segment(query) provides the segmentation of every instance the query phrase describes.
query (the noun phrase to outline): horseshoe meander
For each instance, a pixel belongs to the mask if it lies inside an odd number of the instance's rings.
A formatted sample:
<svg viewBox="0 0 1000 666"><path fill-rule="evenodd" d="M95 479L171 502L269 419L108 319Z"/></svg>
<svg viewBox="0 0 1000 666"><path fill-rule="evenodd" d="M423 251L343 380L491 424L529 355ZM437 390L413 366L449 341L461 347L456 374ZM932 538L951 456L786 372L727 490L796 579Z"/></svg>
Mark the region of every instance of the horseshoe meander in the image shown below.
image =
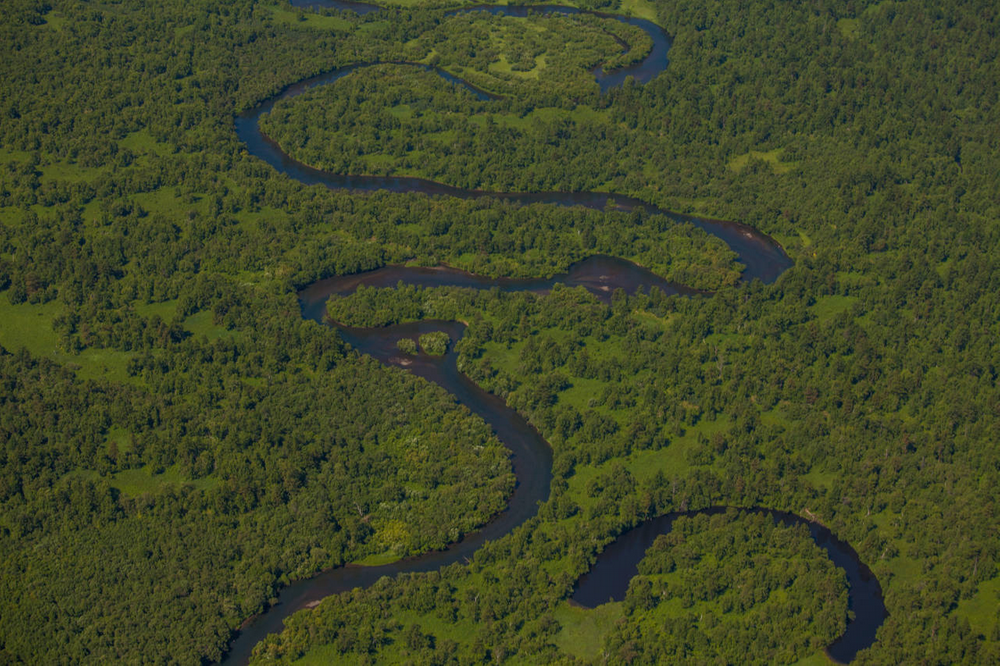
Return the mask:
<svg viewBox="0 0 1000 666"><path fill-rule="evenodd" d="M548 499L552 460L551 448L538 431L496 396L488 393L458 371L454 344L464 332L465 325L455 321L423 321L367 330L342 326L326 319L325 304L330 295L348 295L361 286L395 287L399 282L424 287L446 286L544 293L556 283L583 287L606 302L616 287L630 292L655 286L668 294L692 295L697 291L667 281L629 262L608 257L591 257L571 267L568 273L546 279L490 279L456 270L392 266L360 274L334 277L313 284L298 294L303 316L333 326L355 350L371 355L385 365L401 367L444 388L460 402L487 422L510 452L517 485L506 510L481 529L447 548L380 566L345 565L292 584L280 591L276 605L244 624L222 663L245 663L256 644L268 634L280 631L285 618L302 608L310 608L326 596L372 584L384 576L432 571L470 557L483 543L506 535L537 513L539 503ZM251 154L300 182L362 192L382 189L466 198L495 197L521 204L546 203L603 210L610 205L625 212L639 208L693 224L726 242L745 266L743 280L773 281L793 263L773 239L743 224L681 215L624 195L599 192L547 192L517 193L465 190L419 178L343 175L320 171L291 158L259 129L258 120L280 100L292 98L315 86L330 84L360 68L379 63L359 63L301 81L234 119L236 132ZM806 525L814 540L845 573L849 584L849 607L854 614L845 631L826 651L835 661L850 662L858 651L872 644L886 615L880 584L852 547L834 536L826 527L796 515L763 507L738 507L742 512L765 513L785 525ZM579 580L571 600L590 608L611 599L622 600L640 560L658 535L669 532L677 516L724 512L728 507L711 507L697 511L672 513L647 521L620 536L600 554L593 568ZM620 84L628 75L643 84L667 67L668 36L654 23L628 17L594 13L599 16L624 21L644 29L654 42L650 54L641 62L614 72L593 71L603 91ZM444 358L398 356L396 340L442 329L454 340ZM529 10L567 14L582 13L574 8L555 6L521 7L466 7L449 13L484 10L497 14L526 16ZM378 6L335 0L295 0L293 5L331 7L361 14L379 10ZM493 97L440 69L412 63L398 63L429 70L487 100Z"/></svg>

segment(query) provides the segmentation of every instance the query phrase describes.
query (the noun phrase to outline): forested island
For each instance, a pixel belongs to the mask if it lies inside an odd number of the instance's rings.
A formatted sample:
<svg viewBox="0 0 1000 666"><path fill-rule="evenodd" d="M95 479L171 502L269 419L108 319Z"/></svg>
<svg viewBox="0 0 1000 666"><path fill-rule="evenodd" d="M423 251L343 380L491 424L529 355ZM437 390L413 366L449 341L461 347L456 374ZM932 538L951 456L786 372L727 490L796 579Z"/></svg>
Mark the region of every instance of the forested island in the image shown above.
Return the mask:
<svg viewBox="0 0 1000 666"><path fill-rule="evenodd" d="M774 663L992 663L1000 661L999 368L1000 14L985 0L777 3L580 0L558 9L493 9L443 0L350 2L9 0L0 14L0 383L0 661L7 663Z"/></svg>

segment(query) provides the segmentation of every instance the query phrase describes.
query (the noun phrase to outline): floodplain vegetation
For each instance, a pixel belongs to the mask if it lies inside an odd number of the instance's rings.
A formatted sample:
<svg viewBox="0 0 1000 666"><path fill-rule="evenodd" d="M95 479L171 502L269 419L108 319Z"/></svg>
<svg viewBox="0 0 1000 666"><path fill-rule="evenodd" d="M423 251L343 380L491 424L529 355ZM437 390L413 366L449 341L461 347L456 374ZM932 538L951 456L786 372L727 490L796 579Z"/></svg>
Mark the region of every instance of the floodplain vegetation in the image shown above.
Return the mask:
<svg viewBox="0 0 1000 666"><path fill-rule="evenodd" d="M127 3L8 0L0 19L0 383L0 661L16 663L199 663L218 660L241 623L271 604L282 584L346 562L389 560L451 544L503 509L515 481L501 441L442 389L348 350L333 329L302 319L295 291L318 279L397 263L446 264L494 276L554 275L588 254L611 253L715 294L690 298L618 294L607 306L581 289L558 288L546 296L452 289L365 290L330 303L336 320L370 325L425 318L469 321L458 347L460 369L529 419L554 447L552 494L532 519L463 563L331 597L256 647L257 662L622 663L816 660L847 622L845 581L804 533L740 512L682 522L647 554L625 600L586 611L566 604L575 581L619 533L651 516L718 505L774 507L819 520L854 547L882 582L889 616L858 664L1000 662L998 372L1000 125L997 108L1000 16L986 0L778 3L632 1L581 7L651 17L673 37L669 68L652 82L600 93L589 69L624 64L616 36L643 50L642 36L604 18L448 16L438 3L365 14L228 0ZM664 217L380 192L361 195L299 184L247 154L233 132L233 116L301 79L350 64L424 60L499 97L482 103L431 74L392 65L367 68L276 108L264 124L293 156L336 171L421 174L463 187L618 191L674 210L745 222L780 240L796 264L772 285L739 283L739 260L718 240Z"/></svg>

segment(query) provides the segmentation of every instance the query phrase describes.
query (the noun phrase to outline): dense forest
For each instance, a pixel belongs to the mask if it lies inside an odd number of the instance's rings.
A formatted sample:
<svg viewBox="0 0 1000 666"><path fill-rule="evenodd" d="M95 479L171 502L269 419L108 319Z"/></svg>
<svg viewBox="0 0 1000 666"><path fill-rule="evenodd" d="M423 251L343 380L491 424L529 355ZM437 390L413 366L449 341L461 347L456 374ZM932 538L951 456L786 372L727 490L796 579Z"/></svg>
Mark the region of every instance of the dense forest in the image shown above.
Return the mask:
<svg viewBox="0 0 1000 666"><path fill-rule="evenodd" d="M342 564L387 562L454 543L504 509L515 483L506 449L486 424L434 384L356 353L333 328L302 319L296 291L319 279L397 264L450 265L493 277L551 276L594 253L621 257L708 293L692 297L617 293L608 305L579 287L540 294L446 288L365 289L329 302L331 318L357 327L433 318L468 322L463 338L401 343L400 354L436 354L454 342L461 371L528 419L553 447L552 491L535 516L465 562L330 597L257 646L255 659L330 663L654 663L658 661L823 663L823 650L849 621L844 578L803 531L745 511L683 519L646 554L624 600L585 610L567 603L575 582L618 535L650 517L712 506L769 507L820 521L855 549L881 582L889 615L858 663L1000 662L1000 464L999 319L1000 13L986 0L777 2L601 0L573 5L652 19L672 37L668 68L652 81L600 91L590 70L621 68L649 51L643 32L602 16L448 14L452 2L392 3L373 13L295 7L284 2L8 0L0 22L0 345L0 661L14 663L199 663L219 661L240 625L272 604L281 585ZM301 184L250 155L234 133L233 116L307 77L357 63L425 63L462 78L493 97L484 101L412 64L372 65L275 107L262 126L289 155L335 172L424 176L454 186L502 191L614 191L676 211L744 222L778 239L796 263L773 284L740 281L740 259L717 238L665 216L384 191L359 193Z"/></svg>

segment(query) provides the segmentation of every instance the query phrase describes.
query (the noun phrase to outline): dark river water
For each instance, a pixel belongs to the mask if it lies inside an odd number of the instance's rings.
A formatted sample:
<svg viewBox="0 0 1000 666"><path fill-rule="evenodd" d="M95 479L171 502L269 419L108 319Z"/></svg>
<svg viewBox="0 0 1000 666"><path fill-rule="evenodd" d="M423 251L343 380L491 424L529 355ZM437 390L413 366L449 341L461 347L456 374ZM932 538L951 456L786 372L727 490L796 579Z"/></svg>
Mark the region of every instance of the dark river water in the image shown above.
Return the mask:
<svg viewBox="0 0 1000 666"><path fill-rule="evenodd" d="M400 283L426 287L450 286L545 293L556 283L583 287L607 303L617 287L629 292L655 286L669 294L695 295L697 291L665 280L629 262L599 255L577 263L565 274L545 279L486 278L455 269L390 266L360 274L332 277L310 285L298 294L303 316L333 326L353 348L389 366L401 367L442 387L460 403L485 420L510 452L517 485L506 509L482 528L442 551L431 552L382 566L348 566L332 569L285 587L269 610L247 622L232 644L222 663L246 663L254 646L268 634L281 631L285 617L332 594L370 585L384 576L431 571L452 563L467 561L484 542L502 537L536 514L540 503L548 499L551 476L551 448L536 430L499 398L484 391L458 370L454 345L466 328L459 322L425 321L371 329L340 327L325 318L328 297L353 293L359 286L393 287ZM693 224L728 243L746 267L742 279L772 282L793 263L773 239L743 224L681 215L628 196L602 192L503 193L461 189L423 179L335 174L314 169L289 157L259 130L258 119L279 100L293 97L313 87L330 83L369 63L350 66L299 82L235 119L236 132L250 153L300 182L362 192L382 189L466 198L491 197L522 203L546 203L603 210L610 204L625 212L639 208ZM814 540L845 573L850 586L849 605L854 614L844 634L826 649L836 661L849 662L859 650L871 645L886 614L879 583L850 546L834 537L827 528L794 515L757 506L740 510L766 513L785 524L807 524ZM611 600L622 600L639 562L657 535L669 531L678 514L669 514L646 522L622 535L599 555L595 566L578 581L572 600L589 608ZM630 76L644 83L665 69L670 41L660 27L640 19L599 14L641 27L653 40L653 50L641 63L613 72L594 71L603 91ZM445 330L453 340L445 357L402 355L395 345L401 337L416 339L424 332ZM578 13L574 8L542 6L470 8L455 11L487 11L519 16L531 11ZM293 0L294 6L327 7L363 13L379 10L373 5L339 1ZM487 100L491 96L441 70L423 65L411 65L431 70ZM727 507L712 507L703 513L723 512Z"/></svg>
<svg viewBox="0 0 1000 666"><path fill-rule="evenodd" d="M815 543L823 549L835 565L844 571L849 585L849 607L855 614L855 618L849 622L844 633L825 649L827 654L836 661L846 663L852 660L858 651L869 646L874 642L877 630L886 616L879 582L850 545L838 539L825 527L794 514L758 507L750 507L740 511L773 516L774 520L788 526L806 525ZM581 577L571 598L578 605L592 608L609 601L620 601L624 599L631 579L638 573L638 564L657 537L670 531L677 517L722 513L729 507L713 507L697 511L671 513L645 522L635 528L624 533L601 553L592 569Z"/></svg>
<svg viewBox="0 0 1000 666"><path fill-rule="evenodd" d="M345 189L359 192L381 190L396 192L413 192L462 198L490 197L523 204L540 203L604 210L609 207L627 212L641 208L650 214L661 214L681 222L688 222L725 241L745 265L744 278L771 282L792 264L780 245L768 236L745 224L680 214L624 194L609 192L495 192L463 189L417 177L338 174L316 169L292 158L260 130L259 119L280 100L293 98L312 88L332 83L358 69L381 63L358 63L295 83L259 105L236 116L235 122L236 133L249 152L283 173L307 185L321 184L333 189ZM661 28L646 20L599 14L635 25L645 30L653 40L654 47L644 60L632 66L608 73L595 72L598 81L607 86L619 85L628 75L640 82L647 82L665 69L670 41ZM395 63L432 71L455 85L464 87L482 100L492 99L489 94L438 68L414 63ZM530 10L573 14L579 9L542 5L533 7L490 7L489 12L524 16ZM355 3L319 3L309 0L303 6L332 6L339 9L351 9ZM485 8L468 7L457 11L480 11Z"/></svg>

